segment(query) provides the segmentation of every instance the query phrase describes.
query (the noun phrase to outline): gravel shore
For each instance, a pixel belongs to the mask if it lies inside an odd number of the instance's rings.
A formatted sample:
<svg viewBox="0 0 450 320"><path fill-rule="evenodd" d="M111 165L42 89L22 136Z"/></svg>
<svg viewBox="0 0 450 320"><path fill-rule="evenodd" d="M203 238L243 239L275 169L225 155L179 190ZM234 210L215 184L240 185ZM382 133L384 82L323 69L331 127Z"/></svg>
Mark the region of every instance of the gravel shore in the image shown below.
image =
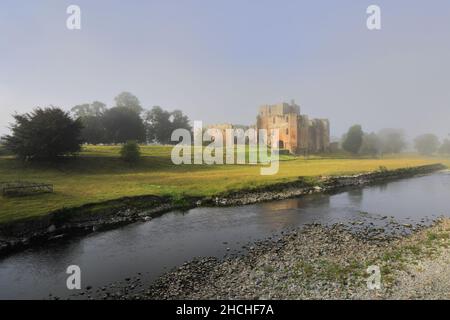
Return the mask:
<svg viewBox="0 0 450 320"><path fill-rule="evenodd" d="M137 293L128 286L112 294L106 293L102 298L109 299L450 299L450 219L440 218L430 227L420 229L407 236L397 237L373 237L353 231L347 226L337 224L332 226L312 225L289 233L276 240L261 242L250 248L248 254L221 260L210 258L199 259L186 263L161 277L148 288L142 289ZM381 288L369 290L367 284L369 274L366 269L370 266L380 267Z"/></svg>

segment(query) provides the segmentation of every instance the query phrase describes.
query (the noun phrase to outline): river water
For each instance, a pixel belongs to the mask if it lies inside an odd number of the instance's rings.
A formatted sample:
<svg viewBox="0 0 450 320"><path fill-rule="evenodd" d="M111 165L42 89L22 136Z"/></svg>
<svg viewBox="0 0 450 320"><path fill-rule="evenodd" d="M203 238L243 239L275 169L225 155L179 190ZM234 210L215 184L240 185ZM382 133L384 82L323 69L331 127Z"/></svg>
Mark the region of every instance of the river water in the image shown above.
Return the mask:
<svg viewBox="0 0 450 320"><path fill-rule="evenodd" d="M279 235L283 231L311 223L330 224L340 222L351 225L360 224L388 228L388 221L395 220L403 224L430 223L432 219L442 215L450 216L450 173L440 173L344 191L336 194L316 194L298 198L238 207L216 208L197 208L184 212L170 212L150 221L131 224L111 231L95 233L83 237L57 241L41 247L37 247L0 259L0 299L34 299L49 298L49 294L63 298L73 297L74 293L66 288L66 268L70 265L78 265L81 269L83 287L90 286L96 288L137 275L149 283L163 273L197 256L213 256L221 258L228 254L238 254L245 250L244 246L258 240Z"/></svg>

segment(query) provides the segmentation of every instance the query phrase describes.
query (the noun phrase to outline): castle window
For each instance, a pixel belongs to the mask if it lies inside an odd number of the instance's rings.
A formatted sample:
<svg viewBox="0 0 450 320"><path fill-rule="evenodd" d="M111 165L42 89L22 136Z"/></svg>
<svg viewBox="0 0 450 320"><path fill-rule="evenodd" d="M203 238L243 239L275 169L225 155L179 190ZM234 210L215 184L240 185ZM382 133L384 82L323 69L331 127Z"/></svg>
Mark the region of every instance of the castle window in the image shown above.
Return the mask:
<svg viewBox="0 0 450 320"><path fill-rule="evenodd" d="M286 129L286 135L290 134L289 133L289 129L287 127Z"/></svg>
<svg viewBox="0 0 450 320"><path fill-rule="evenodd" d="M274 118L273 116L273 124L275 124L276 120L275 116Z"/></svg>

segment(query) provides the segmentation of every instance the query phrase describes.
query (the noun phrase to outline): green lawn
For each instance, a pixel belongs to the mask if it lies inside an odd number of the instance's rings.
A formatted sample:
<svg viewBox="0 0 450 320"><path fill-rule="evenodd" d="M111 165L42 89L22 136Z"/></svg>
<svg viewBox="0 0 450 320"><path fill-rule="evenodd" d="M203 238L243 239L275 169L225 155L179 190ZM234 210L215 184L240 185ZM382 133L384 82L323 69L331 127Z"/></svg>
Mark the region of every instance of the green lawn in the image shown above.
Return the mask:
<svg viewBox="0 0 450 320"><path fill-rule="evenodd" d="M375 170L382 166L391 169L429 164L439 162L450 166L450 160L441 158L426 158L413 155L405 155L380 159L313 157L308 159L286 155L281 156L280 169L277 175L269 176L260 176L259 165L173 165L170 159L171 148L163 146L142 146L143 160L134 168L122 162L118 155L120 146L87 146L77 159L69 159L57 165L40 164L26 165L8 156L0 156L0 182L21 180L33 182L50 183L54 185L55 193L19 198L4 198L0 196L0 223L33 216L43 215L51 211L65 207L74 207L89 203L94 203L129 196L147 195L151 194L180 196L185 195L213 195L221 192L266 185L277 182L290 181L302 176L337 175L347 173L366 172Z"/></svg>

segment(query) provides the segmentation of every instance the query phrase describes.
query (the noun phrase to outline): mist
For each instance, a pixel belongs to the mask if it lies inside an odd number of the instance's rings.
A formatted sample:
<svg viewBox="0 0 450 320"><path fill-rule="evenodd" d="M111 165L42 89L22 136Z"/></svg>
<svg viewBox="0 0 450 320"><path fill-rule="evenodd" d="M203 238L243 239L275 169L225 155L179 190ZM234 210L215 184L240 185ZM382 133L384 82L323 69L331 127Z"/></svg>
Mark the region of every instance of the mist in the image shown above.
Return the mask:
<svg viewBox="0 0 450 320"><path fill-rule="evenodd" d="M365 132L376 132L384 128L403 128L409 141L421 133L433 133L443 138L449 135L450 70L448 32L450 28L450 2L437 0L431 4L421 1L376 1L382 11L382 30L370 32L366 27L368 1L314 1L261 1L255 2L165 1L124 3L119 1L77 1L82 11L82 30L71 31L65 27L67 1L38 1L31 3L3 0L0 6L0 135L6 134L14 112L25 113L37 106L57 105L67 110L78 104L99 100L112 107L114 97L125 89L136 95L147 110L156 105L169 109L180 109L192 119L208 123L223 123L254 124L258 106L295 99L305 115L330 119L332 136L341 137L352 124L361 124Z"/></svg>

